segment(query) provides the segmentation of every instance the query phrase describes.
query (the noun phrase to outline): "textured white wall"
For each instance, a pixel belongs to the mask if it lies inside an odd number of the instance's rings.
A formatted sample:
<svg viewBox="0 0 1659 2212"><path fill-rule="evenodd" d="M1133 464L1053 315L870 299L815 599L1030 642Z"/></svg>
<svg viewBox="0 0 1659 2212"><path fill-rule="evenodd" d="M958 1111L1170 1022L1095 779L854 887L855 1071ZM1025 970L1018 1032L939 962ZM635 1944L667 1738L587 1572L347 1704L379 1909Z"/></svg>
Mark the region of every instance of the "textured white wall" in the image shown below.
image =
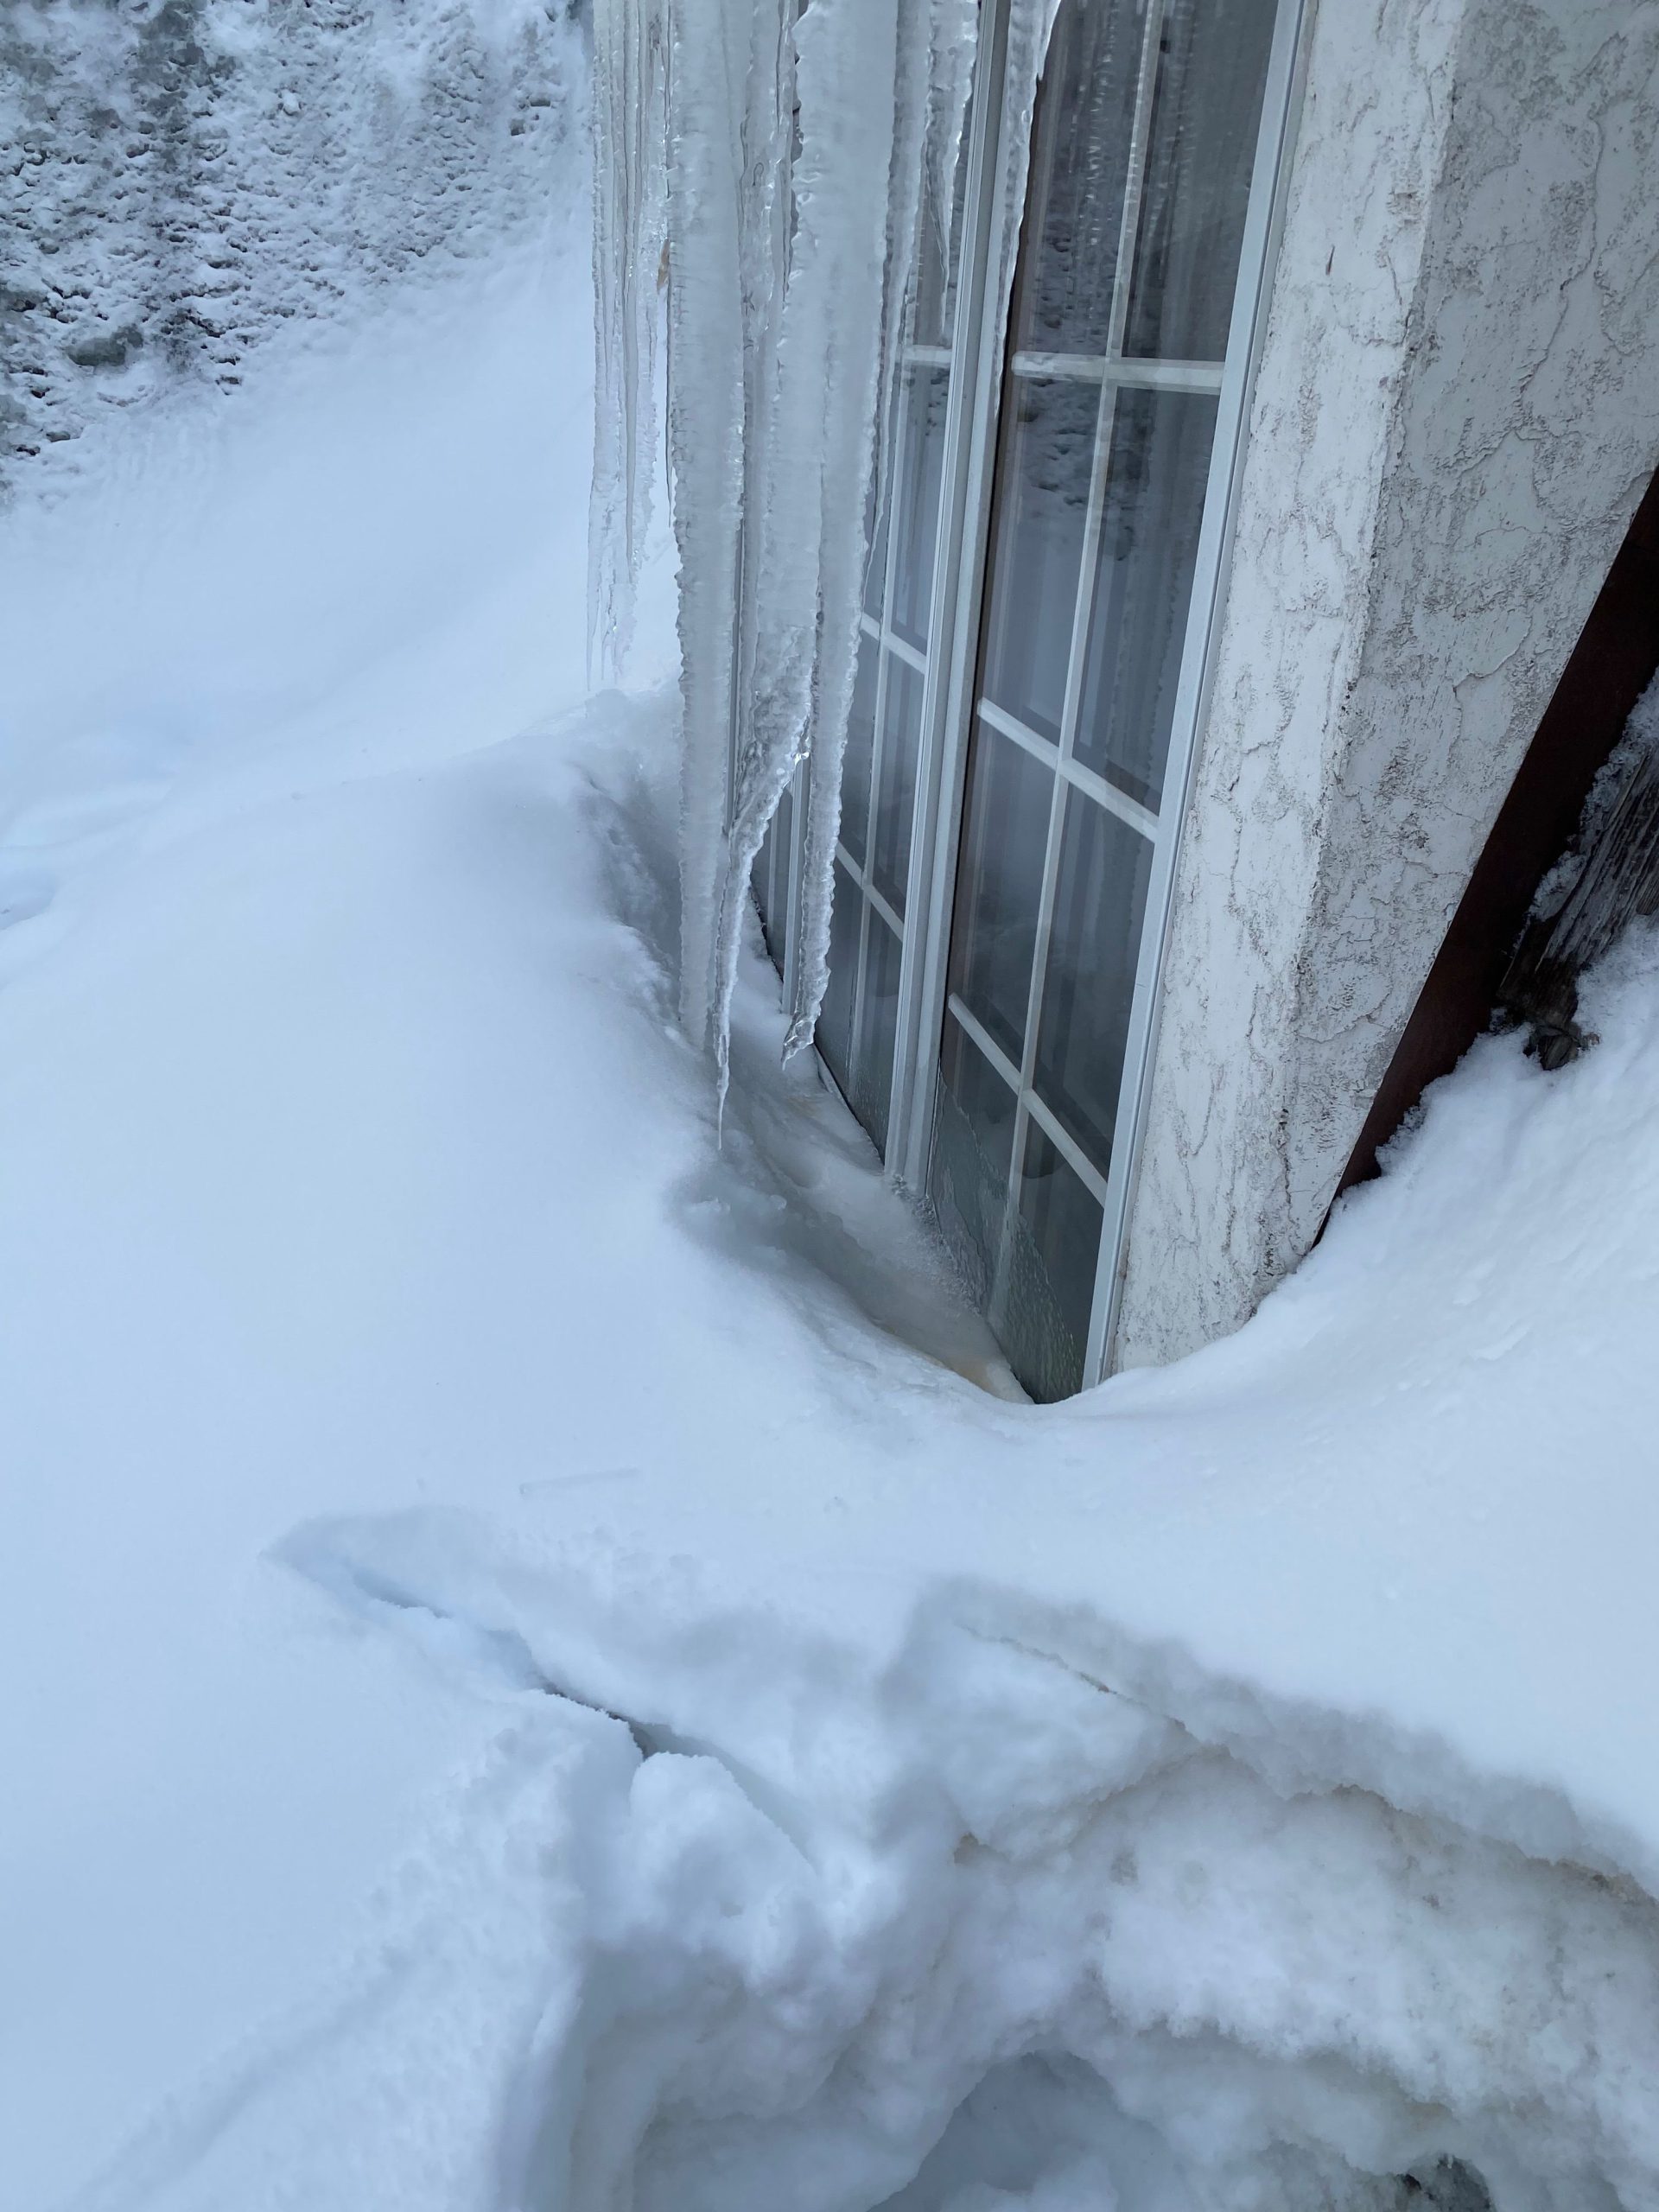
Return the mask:
<svg viewBox="0 0 1659 2212"><path fill-rule="evenodd" d="M1310 1244L1483 842L1659 456L1659 4L1650 0L1320 0L1241 494L1240 518L1206 730L1178 874L1158 1054L1130 1230L1118 1363L1166 1360L1236 1325Z"/></svg>

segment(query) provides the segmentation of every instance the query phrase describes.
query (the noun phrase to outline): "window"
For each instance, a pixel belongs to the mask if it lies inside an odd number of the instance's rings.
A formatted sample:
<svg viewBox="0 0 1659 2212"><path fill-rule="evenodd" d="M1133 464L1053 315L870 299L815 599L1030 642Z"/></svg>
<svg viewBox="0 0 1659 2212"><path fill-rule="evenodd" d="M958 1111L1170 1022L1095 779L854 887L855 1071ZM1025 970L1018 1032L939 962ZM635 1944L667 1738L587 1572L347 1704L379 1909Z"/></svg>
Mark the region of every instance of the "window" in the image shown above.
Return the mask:
<svg viewBox="0 0 1659 2212"><path fill-rule="evenodd" d="M1026 1387L1043 1399L1072 1392L1109 1367L1111 1300L1168 889L1217 586L1294 43L1294 0L1062 0L1043 78L1005 345L993 325L1002 288L988 266L1004 136L997 67L1001 11L987 6L972 148L965 150L948 243L932 228L891 434L891 512L873 517L869 585L842 791L830 991L818 1031L822 1057L894 1171L922 1191ZM779 817L762 912L780 912L791 825Z"/></svg>

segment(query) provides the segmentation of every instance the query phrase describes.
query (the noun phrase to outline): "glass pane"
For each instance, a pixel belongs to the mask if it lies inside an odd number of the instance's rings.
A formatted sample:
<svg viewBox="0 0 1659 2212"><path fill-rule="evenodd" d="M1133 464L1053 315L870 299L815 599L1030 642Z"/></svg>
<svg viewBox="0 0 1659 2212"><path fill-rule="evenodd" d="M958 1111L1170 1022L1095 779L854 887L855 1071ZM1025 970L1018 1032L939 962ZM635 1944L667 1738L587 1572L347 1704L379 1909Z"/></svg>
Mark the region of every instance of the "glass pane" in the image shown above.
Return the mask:
<svg viewBox="0 0 1659 2212"><path fill-rule="evenodd" d="M865 862L873 761L879 648L867 632L860 632L855 686L842 771L840 842L858 865Z"/></svg>
<svg viewBox="0 0 1659 2212"><path fill-rule="evenodd" d="M950 986L1018 1066L1021 1058L1053 781L1052 772L1000 733L980 721L973 741L950 963Z"/></svg>
<svg viewBox="0 0 1659 2212"><path fill-rule="evenodd" d="M1052 34L1041 92L1020 270L1015 344L1021 348L1098 355L1107 348L1146 10L1145 0L1065 0Z"/></svg>
<svg viewBox="0 0 1659 2212"><path fill-rule="evenodd" d="M904 439L890 619L893 628L918 648L926 645L932 583L949 385L949 372L939 368L906 371L903 382Z"/></svg>
<svg viewBox="0 0 1659 2212"><path fill-rule="evenodd" d="M1116 400L1074 752L1079 759L1154 811L1160 804L1183 651L1215 425L1217 401L1207 394L1122 391Z"/></svg>
<svg viewBox="0 0 1659 2212"><path fill-rule="evenodd" d="M859 1009L859 1027L852 1104L885 1159L893 1071L901 952L900 940L873 909L868 918L863 990Z"/></svg>
<svg viewBox="0 0 1659 2212"><path fill-rule="evenodd" d="M751 888L764 929L767 927L772 903L772 880L773 849L773 826L769 824L760 849L751 867Z"/></svg>
<svg viewBox="0 0 1659 2212"><path fill-rule="evenodd" d="M887 540L887 512L885 501L878 512L878 480L882 459L879 439L872 460L871 479L867 490L865 524L867 558L863 607L871 619L880 621L883 612L886 582Z"/></svg>
<svg viewBox="0 0 1659 2212"><path fill-rule="evenodd" d="M914 343L947 346L952 341L965 202L968 163L969 117L964 111L948 212L943 209L938 180L931 175L925 180L917 255L916 301L912 326Z"/></svg>
<svg viewBox="0 0 1659 2212"><path fill-rule="evenodd" d="M786 789L757 857L753 876L766 950L781 977L784 970L788 925L789 863L792 842L793 792Z"/></svg>
<svg viewBox="0 0 1659 2212"><path fill-rule="evenodd" d="M1005 1212L1015 1104L1014 1096L952 1016L946 1014L928 1188L939 1224L977 1302L985 1303L994 1283Z"/></svg>
<svg viewBox="0 0 1659 2212"><path fill-rule="evenodd" d="M1093 384L1011 378L1005 397L993 529L989 602L982 679L984 693L1033 729L1058 741L1082 556L1100 391Z"/></svg>
<svg viewBox="0 0 1659 2212"><path fill-rule="evenodd" d="M1014 1094L988 1058L972 1040L952 1014L946 1014L941 1054L942 1075L962 1111L976 1147L1005 1187L1009 1170L1015 1106Z"/></svg>
<svg viewBox="0 0 1659 2212"><path fill-rule="evenodd" d="M918 670L889 654L879 783L869 874L876 887L900 916L904 915L906 877L909 863L924 678Z"/></svg>
<svg viewBox="0 0 1659 2212"><path fill-rule="evenodd" d="M835 865L828 983L815 1036L819 1051L845 1094L851 1094L851 1030L861 919L864 901L857 885L838 862Z"/></svg>
<svg viewBox="0 0 1659 2212"><path fill-rule="evenodd" d="M1168 0L1165 14L1124 352L1133 356L1220 361L1225 353L1274 16L1276 0Z"/></svg>
<svg viewBox="0 0 1659 2212"><path fill-rule="evenodd" d="M1028 1125L1001 1325L1015 1372L1032 1395L1046 1402L1070 1395L1081 1388L1103 1222L1102 1210L1074 1170L1034 1122Z"/></svg>
<svg viewBox="0 0 1659 2212"><path fill-rule="evenodd" d="M1034 1077L1037 1091L1103 1174L1109 1163L1152 856L1150 840L1074 790L1067 797L1052 923L1045 971Z"/></svg>

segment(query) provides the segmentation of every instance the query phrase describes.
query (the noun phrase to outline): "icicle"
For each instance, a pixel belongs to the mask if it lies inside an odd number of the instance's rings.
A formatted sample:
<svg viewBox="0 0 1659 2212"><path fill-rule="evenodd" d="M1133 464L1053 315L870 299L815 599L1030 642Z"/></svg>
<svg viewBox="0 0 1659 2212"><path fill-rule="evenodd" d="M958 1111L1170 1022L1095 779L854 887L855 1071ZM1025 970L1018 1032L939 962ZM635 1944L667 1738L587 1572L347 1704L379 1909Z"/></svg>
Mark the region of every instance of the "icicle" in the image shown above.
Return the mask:
<svg viewBox="0 0 1659 2212"><path fill-rule="evenodd" d="M876 417L880 440L876 515L883 514L889 494L889 445L906 321L911 311L916 245L924 192L931 194L941 235L949 237L955 174L973 74L977 16L973 0L935 0L920 35L900 45L887 197L887 257ZM855 680L865 562L864 512L871 452L866 438L862 468L847 480L847 491L856 492L856 517L849 520L845 499L826 535L823 563L822 670L817 722L810 740L799 909L795 916L796 985L785 1051L786 1059L810 1042L827 984L835 849L839 830L842 771Z"/></svg>
<svg viewBox="0 0 1659 2212"><path fill-rule="evenodd" d="M1001 143L1003 148L997 232L992 249L995 284L994 378L1000 378L1018 243L1027 187L1032 129L1038 88L1060 0L1011 0L1003 86Z"/></svg>
<svg viewBox="0 0 1659 2212"><path fill-rule="evenodd" d="M673 0L668 170L670 296L669 448L680 581L679 618L683 702L681 1017L695 1040L722 1043L715 1014L715 944L730 867L729 805L735 751L734 677L752 630L745 580L753 575L756 408L773 372L767 365L777 296L785 280L786 231L774 217L774 196L785 187L791 98L785 80L787 50L778 0Z"/></svg>
<svg viewBox="0 0 1659 2212"><path fill-rule="evenodd" d="M679 564L683 753L682 804L682 1021L715 1055L724 1086L728 1020L753 859L790 779L806 760L805 861L790 1049L810 1038L823 991L841 769L858 645L866 493L880 425L880 472L898 386L923 194L947 232L979 10L963 0L596 0L596 276L600 334L592 568L595 632L612 658L626 644L649 479L656 267L667 237L669 475ZM1017 232L1031 99L1056 0L1012 0L1007 118L1019 168L997 244L1003 299Z"/></svg>
<svg viewBox="0 0 1659 2212"><path fill-rule="evenodd" d="M880 373L893 111L867 98L868 83L893 79L899 62L898 0L820 0L803 14L796 31L798 143L791 170L795 223L777 340L778 374L762 437L757 507L749 520L758 550L753 581L755 656L739 709L730 836L715 947L715 1046L722 1066L727 1011L734 979L751 865L785 786L815 740L815 709L824 730L845 729L856 639L863 511Z"/></svg>
<svg viewBox="0 0 1659 2212"><path fill-rule="evenodd" d="M594 178L595 357L594 457L589 512L589 670L613 680L619 675L631 641L639 568L649 520L658 448L655 418L659 279L665 245L664 147L667 40L664 0L594 0Z"/></svg>
<svg viewBox="0 0 1659 2212"><path fill-rule="evenodd" d="M919 143L915 127L896 130L889 246L890 275L899 306L890 305L882 391L883 443L878 514L889 495L886 442L899 353L900 315L907 302L922 182L934 195L942 232L948 236L951 192L974 54L970 26L965 33L959 16L937 2L931 14L926 111ZM785 1055L801 1050L812 1038L827 983L836 842L839 830L840 786L857 637L857 605L855 600L843 682L832 696L826 690L823 721L811 743L797 940L796 985ZM1011 0L1001 100L1000 185L990 264L996 351L991 378L998 378L1025 194L1036 90L1059 0Z"/></svg>

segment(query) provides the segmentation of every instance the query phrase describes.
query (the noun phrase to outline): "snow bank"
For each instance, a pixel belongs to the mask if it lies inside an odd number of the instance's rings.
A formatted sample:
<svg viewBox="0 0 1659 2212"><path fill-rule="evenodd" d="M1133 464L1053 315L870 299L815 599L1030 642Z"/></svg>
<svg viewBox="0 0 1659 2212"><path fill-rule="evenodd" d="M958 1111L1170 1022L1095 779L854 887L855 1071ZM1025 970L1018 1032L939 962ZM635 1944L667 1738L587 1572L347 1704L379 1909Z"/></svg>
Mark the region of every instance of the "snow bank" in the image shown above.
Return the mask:
<svg viewBox="0 0 1659 2212"><path fill-rule="evenodd" d="M1442 1090L1387 1181L1347 1209L1313 1267L1231 1345L1058 1409L999 1405L966 1382L972 1324L920 1352L837 1251L836 1223L879 1182L825 1094L781 1074L758 957L741 1001L732 1126L715 1156L704 1078L675 1023L671 729L654 706L607 709L546 740L309 801L168 849L167 993L186 995L117 1185L131 1187L164 1120L181 1150L162 1187L173 1224L238 1123L190 1054L201 969L233 972L302 1066L327 1072L329 1117L299 1132L279 1096L253 1192L210 1246L312 1283L324 1254L353 1266L321 1322L215 1262L218 1296L258 1314L283 1388L207 1402L212 1448L305 1465L312 1494L404 1487L406 1503L272 1528L272 1585L292 1585L300 1653L337 1617L353 1635L332 1662L388 1652L478 1718L470 1762L381 1896L355 1964L179 2105L83 2201L88 2207L593 2208L827 2212L1400 2205L1407 2172L1448 2209L1632 2207L1659 2199L1659 2113L1650 2093L1659 1999L1646 1611L1627 1608L1652 1536L1630 1374L1649 1332L1655 1190L1643 1135L1659 1101L1659 948L1634 944L1598 986L1599 1052L1553 1077L1495 1041ZM207 1313L175 1286L146 1329L145 1360L175 1376ZM1546 1332L1578 1313L1570 1405L1516 1335L1515 1310ZM219 1023L212 1050L232 1069L291 1056ZM104 1202L78 1234L130 1271L157 1236L112 1246ZM219 941L192 952L185 932L211 898ZM301 1220L302 1187L332 1158L343 1162ZM257 1476L267 1516L293 1497Z"/></svg>
<svg viewBox="0 0 1659 2212"><path fill-rule="evenodd" d="M410 1106L440 1082L474 990L418 813L366 798L391 766L412 779L582 696L583 553L568 519L586 493L589 396L580 275L535 253L399 308L223 407L158 410L77 497L12 506L0 534L0 1471L6 1538L0 1547L0 1950L5 1959L0 2205L40 2212L255 2024L302 2006L429 1792L493 1727L439 1685L308 1627L260 1554L290 1520L340 1504L407 1504L456 1440L397 1379L393 1345L423 1312L429 1376L447 1364L440 1317L413 1289L439 1250L486 1233L462 1190L422 1210L435 1128ZM499 1242L480 1268L511 1312L545 1312L547 1288L518 1281ZM508 1373L533 1355L541 1321L497 1337ZM442 1267L463 1313L478 1276Z"/></svg>
<svg viewBox="0 0 1659 2212"><path fill-rule="evenodd" d="M281 1548L291 1567L496 1695L608 1713L622 1771L589 1815L587 1887L533 2080L504 2107L502 2203L814 2209L1396 2205L1409 2173L1448 2206L1631 2207L1659 2199L1659 1929L1649 1828L1614 1859L1612 1807L1652 1788L1646 1611L1621 1601L1652 1554L1645 1459L1629 1459L1630 1366L1652 1327L1630 1267L1569 1353L1580 1389L1553 1431L1532 1399L1530 1450L1515 1444L1512 1298L1548 1328L1548 1281L1564 1270L1580 1310L1614 1189L1645 1207L1629 1248L1651 1249L1653 1191L1640 1135L1659 1103L1659 945L1643 941L1599 980L1600 1060L1550 1079L1496 1042L1440 1094L1393 1177L1333 1230L1328 1256L1259 1332L1228 1349L1233 1420L1211 1428L1203 1365L1098 1394L1065 1425L1092 1440L1091 1497L1055 1497L1056 1417L936 1406L931 1439L880 1437L856 1418L817 1449L822 1403L791 1422L787 1479L765 1492L690 1420L669 1464L536 1491L505 1529L440 1514L308 1526ZM1414 1562L1372 1554L1395 1636L1370 1647L1370 1710L1334 1694L1346 1654L1324 1630L1332 1599L1363 1601L1316 1508L1331 1484L1361 1541L1381 1503ZM1545 1773L1461 1764L1486 1719L1471 1632L1523 1708L1554 1678L1581 1703ZM1153 1464L1170 1487L1189 1585L1156 1596L1165 1637L1135 1645L1103 1602L1157 1558L1156 1525L1132 1478ZM1193 1662L1225 1575L1253 1605L1255 1667L1230 1683ZM1400 1448L1452 1427L1451 1376L1476 1463L1433 1452L1431 1504ZM1379 1290L1397 1328L1363 1376L1342 1371L1341 1339L1376 1315ZM1274 1387L1286 1334L1331 1375L1324 1405ZM1596 1536L1524 1565L1549 1494ZM1390 1435L1391 1497L1365 1496L1361 1413ZM1413 1730L1414 1660L1427 1653L1443 1735ZM1254 1522L1291 1570L1258 1578L1241 1534ZM1278 1428L1277 1461L1252 1465L1250 1414ZM1308 1414L1329 1427L1325 1464L1294 1447ZM1597 1421L1598 1383L1624 1374L1623 1408ZM1603 1198L1597 1236L1584 1230L1586 1173ZM1470 1175L1471 1142L1510 1172ZM757 1373L741 1429L772 1399ZM1207 1475L1236 1494L1203 1511ZM1300 1703L1268 1687L1299 1669ZM1579 1800L1549 1787L1571 1763Z"/></svg>

